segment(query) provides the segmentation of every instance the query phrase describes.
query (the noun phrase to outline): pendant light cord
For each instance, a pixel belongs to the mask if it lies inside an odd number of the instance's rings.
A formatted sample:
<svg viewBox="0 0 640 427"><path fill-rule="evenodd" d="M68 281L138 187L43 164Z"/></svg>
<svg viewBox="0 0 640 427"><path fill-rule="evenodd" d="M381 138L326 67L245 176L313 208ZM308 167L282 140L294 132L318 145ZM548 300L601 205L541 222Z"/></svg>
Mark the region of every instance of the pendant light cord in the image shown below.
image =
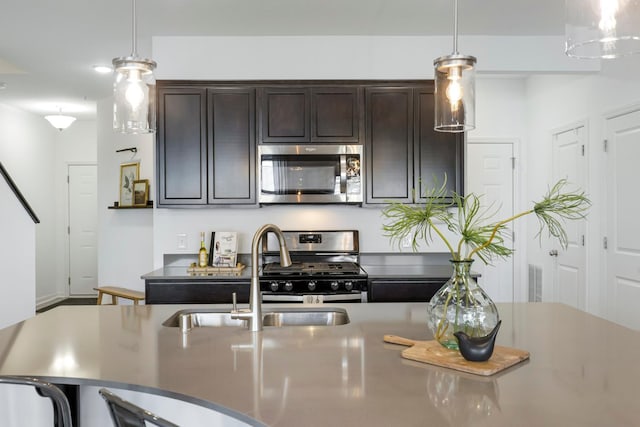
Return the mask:
<svg viewBox="0 0 640 427"><path fill-rule="evenodd" d="M454 27L453 48L453 53L454 55L458 55L458 48L457 44L458 32L458 0L454 0Z"/></svg>
<svg viewBox="0 0 640 427"><path fill-rule="evenodd" d="M137 58L136 32L136 0L132 0L132 52L131 57L136 58Z"/></svg>

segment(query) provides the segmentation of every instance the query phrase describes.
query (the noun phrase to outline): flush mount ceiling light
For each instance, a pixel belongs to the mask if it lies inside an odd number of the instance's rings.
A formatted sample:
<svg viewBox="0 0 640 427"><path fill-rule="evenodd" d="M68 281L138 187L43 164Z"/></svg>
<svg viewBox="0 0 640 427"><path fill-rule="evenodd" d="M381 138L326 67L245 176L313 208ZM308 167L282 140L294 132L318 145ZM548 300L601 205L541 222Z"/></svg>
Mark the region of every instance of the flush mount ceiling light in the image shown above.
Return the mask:
<svg viewBox="0 0 640 427"><path fill-rule="evenodd" d="M49 115L44 117L53 127L61 131L69 127L76 119L75 117L64 115L62 115L62 110L60 107L58 115Z"/></svg>
<svg viewBox="0 0 640 427"><path fill-rule="evenodd" d="M457 48L458 24L458 1L454 0L454 26L453 51L451 55L443 56L434 60L435 74L435 116L434 127L436 131L457 133L475 129L475 69L476 57L459 54Z"/></svg>
<svg viewBox="0 0 640 427"><path fill-rule="evenodd" d="M115 131L131 134L151 133L155 131L155 79L152 71L156 68L156 62L152 60L138 57L136 47L136 1L132 0L132 52L130 56L114 58L112 62L114 67L114 113L113 126Z"/></svg>
<svg viewBox="0 0 640 427"><path fill-rule="evenodd" d="M640 53L640 0L566 0L565 5L566 22L565 27L566 39L565 52L567 56L584 59L610 59Z"/></svg>

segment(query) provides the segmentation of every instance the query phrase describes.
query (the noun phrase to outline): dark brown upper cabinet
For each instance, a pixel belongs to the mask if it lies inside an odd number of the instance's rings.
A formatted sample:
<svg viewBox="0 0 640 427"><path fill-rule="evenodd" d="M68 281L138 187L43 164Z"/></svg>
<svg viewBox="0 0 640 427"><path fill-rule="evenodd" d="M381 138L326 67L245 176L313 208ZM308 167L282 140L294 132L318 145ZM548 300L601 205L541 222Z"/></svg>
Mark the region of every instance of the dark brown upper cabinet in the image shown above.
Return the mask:
<svg viewBox="0 0 640 427"><path fill-rule="evenodd" d="M207 90L208 102L208 109L207 113L208 121L208 203L213 204L255 204L256 160L255 125L255 88L215 88Z"/></svg>
<svg viewBox="0 0 640 427"><path fill-rule="evenodd" d="M187 83L166 86L159 82L158 93L158 131L157 135L158 187L158 207L186 207L193 206L255 204L256 172L255 105L255 91L253 87L206 86L202 84Z"/></svg>
<svg viewBox="0 0 640 427"><path fill-rule="evenodd" d="M383 87L367 88L365 93L366 115L366 156L367 204L378 204L393 201L408 203L424 202L425 190L443 184L446 175L448 190L463 194L464 166L464 133L443 133L434 131L434 89L432 81L409 87Z"/></svg>
<svg viewBox="0 0 640 427"><path fill-rule="evenodd" d="M157 133L158 199L158 206L195 205L202 205L207 203L207 164L206 129L206 92L205 88L185 87L176 88L168 87L158 87L158 129Z"/></svg>
<svg viewBox="0 0 640 427"><path fill-rule="evenodd" d="M261 109L260 113L261 143L310 143L310 88L283 87L283 88L264 88L261 92Z"/></svg>
<svg viewBox="0 0 640 427"><path fill-rule="evenodd" d="M359 102L358 89L354 87L324 87L320 88L313 88L311 92L311 142L329 142L360 143L359 121Z"/></svg>
<svg viewBox="0 0 640 427"><path fill-rule="evenodd" d="M360 116L359 89L355 87L301 87L285 86L283 87L267 87L262 89L260 95L260 142L265 143L360 143Z"/></svg>
<svg viewBox="0 0 640 427"><path fill-rule="evenodd" d="M412 88L389 87L366 88L365 95L366 127L365 150L366 179L367 183L366 203L384 203L388 200L407 202L412 202L411 191L413 184L413 111Z"/></svg>

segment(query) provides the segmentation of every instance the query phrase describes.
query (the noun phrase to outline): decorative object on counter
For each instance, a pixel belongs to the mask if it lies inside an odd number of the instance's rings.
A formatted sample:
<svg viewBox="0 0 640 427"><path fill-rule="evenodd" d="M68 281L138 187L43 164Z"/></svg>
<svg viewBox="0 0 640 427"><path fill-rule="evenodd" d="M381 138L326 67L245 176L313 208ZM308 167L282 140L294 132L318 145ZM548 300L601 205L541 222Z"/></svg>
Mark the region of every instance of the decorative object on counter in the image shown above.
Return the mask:
<svg viewBox="0 0 640 427"><path fill-rule="evenodd" d="M138 162L121 163L120 168L119 201L119 207L134 206L134 197L133 182L139 179L139 171L140 163Z"/></svg>
<svg viewBox="0 0 640 427"><path fill-rule="evenodd" d="M115 131L128 134L138 134L153 133L156 127L155 118L155 79L153 72L157 64L154 60L138 57L136 43L136 0L132 0L132 53L128 56L114 58L112 62L114 67L114 75L115 79L113 87L114 104L113 109L113 127Z"/></svg>
<svg viewBox="0 0 640 427"><path fill-rule="evenodd" d="M403 350L401 354L403 358L448 368L477 375L487 376L495 374L523 361L529 359L530 354L526 351L509 347L495 346L492 357L489 360L477 362L467 360L457 351L445 348L439 344L436 340L422 341L409 339L392 335L384 335L384 341L389 343L409 346L409 348Z"/></svg>
<svg viewBox="0 0 640 427"><path fill-rule="evenodd" d="M149 180L145 179L141 180L135 180L133 183L133 188L134 196L133 205L138 207L142 206L146 206L148 201L149 187Z"/></svg>
<svg viewBox="0 0 640 427"><path fill-rule="evenodd" d="M209 265L216 267L234 267L237 263L237 232L233 231L214 231L211 235L211 239L209 253Z"/></svg>
<svg viewBox="0 0 640 427"><path fill-rule="evenodd" d="M187 269L188 273L200 275L218 275L239 276L247 265L241 263L237 263L235 267L220 267L212 266L198 267L196 263L192 263Z"/></svg>
<svg viewBox="0 0 640 427"><path fill-rule="evenodd" d="M621 0L566 0L565 5L566 17L565 30L566 34L565 52L567 56L582 59L611 59L640 53L640 2Z"/></svg>
<svg viewBox="0 0 640 427"><path fill-rule="evenodd" d="M458 350L458 343L453 333L461 331L472 337L485 336L495 327L499 319L495 305L468 274L474 255L486 263L496 258L504 258L512 255L512 249L506 246L503 235L507 230L505 225L523 216L535 214L539 221L538 237L542 238L542 232L546 227L549 237L557 238L564 249L568 242L563 226L564 221L584 218L591 203L582 191L566 191L567 181L563 179L550 188L545 196L530 209L496 222L488 222L493 214L491 207L482 208L479 196L471 193L463 197L455 193L447 194L446 182L427 191L425 205L406 205L395 202L384 208L382 215L391 221L383 226L386 235L399 244L406 238L411 238L413 250L417 250L419 240L423 240L428 244L432 241L434 232L445 244L450 252L454 271L451 279L434 295L428 306L428 324L436 340L446 347ZM455 249L440 229L442 226L459 235L460 239ZM453 207L458 208L456 213L450 212Z"/></svg>
<svg viewBox="0 0 640 427"><path fill-rule="evenodd" d="M457 47L458 29L458 1L454 0L454 21L453 52L449 55L443 56L434 60L435 73L435 107L434 130L453 133L469 131L475 129L475 69L476 57L459 54Z"/></svg>
<svg viewBox="0 0 640 427"><path fill-rule="evenodd" d="M198 267L203 268L207 267L209 258L206 247L205 242L205 233L201 231L201 245L199 250L198 259Z"/></svg>
<svg viewBox="0 0 640 427"><path fill-rule="evenodd" d="M455 332L454 335L458 340L458 344L461 355L468 361L485 361L489 359L493 352L498 331L501 324L501 319L487 336L479 337L471 337L462 331Z"/></svg>
<svg viewBox="0 0 640 427"><path fill-rule="evenodd" d="M461 330L469 337L483 337L499 323L499 315L497 307L487 293L481 288L470 274L470 270L473 260L466 260L458 261L452 260L453 272L451 277L433 296L428 307L429 313L427 323L437 340L444 346L455 350L459 348L458 341L454 335Z"/></svg>

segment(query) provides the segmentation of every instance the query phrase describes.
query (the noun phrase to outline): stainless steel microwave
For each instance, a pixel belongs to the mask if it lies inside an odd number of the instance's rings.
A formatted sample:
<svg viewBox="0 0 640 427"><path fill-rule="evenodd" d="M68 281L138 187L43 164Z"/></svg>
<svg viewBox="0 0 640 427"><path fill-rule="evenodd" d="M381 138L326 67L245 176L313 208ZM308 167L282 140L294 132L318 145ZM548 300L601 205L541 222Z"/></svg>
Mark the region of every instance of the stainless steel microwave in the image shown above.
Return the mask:
<svg viewBox="0 0 640 427"><path fill-rule="evenodd" d="M361 204L363 200L362 145L324 145L320 144L298 145L258 145L259 167L259 202L263 204L332 203Z"/></svg>

